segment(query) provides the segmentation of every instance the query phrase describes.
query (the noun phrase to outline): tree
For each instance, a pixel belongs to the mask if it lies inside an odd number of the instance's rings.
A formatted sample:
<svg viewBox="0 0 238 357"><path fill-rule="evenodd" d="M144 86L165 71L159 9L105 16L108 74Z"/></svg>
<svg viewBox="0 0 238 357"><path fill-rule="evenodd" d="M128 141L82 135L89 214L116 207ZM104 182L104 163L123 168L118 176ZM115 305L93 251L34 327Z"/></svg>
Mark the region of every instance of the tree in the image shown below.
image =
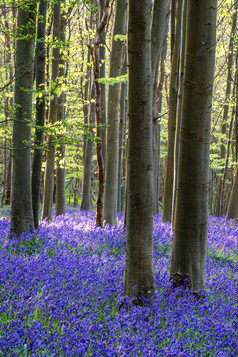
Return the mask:
<svg viewBox="0 0 238 357"><path fill-rule="evenodd" d="M118 183L118 165L119 143L119 113L120 91L120 83L109 86L108 100L107 119L108 128L107 129L106 165L105 199L104 208L104 218L106 222L112 225L117 225L117 205ZM111 51L110 60L110 70L109 77L117 77L121 75L122 60L123 46L123 42L115 38L116 35L124 35L126 30L126 0L118 0L116 4L116 9Z"/></svg>
<svg viewBox="0 0 238 357"><path fill-rule="evenodd" d="M152 128L152 84L151 61L151 28L150 24L151 10L151 0L129 0L128 25L128 63L129 67L128 76L128 108L129 126L128 141L129 141L127 166L128 172L127 201L127 234L126 265L124 287L124 294L129 297L136 296L138 304L141 297L150 298L154 291L153 258L153 178Z"/></svg>
<svg viewBox="0 0 238 357"><path fill-rule="evenodd" d="M100 47L99 49L100 41L100 37L106 25L109 18L109 10L110 0L106 0L105 3L101 20L97 28L94 40L93 53L93 69L94 73L95 95L95 102L96 124L96 150L98 169L98 193L96 205L96 226L103 226L103 208L104 200L105 178L105 173L103 156L102 149L102 119L101 96L101 84L98 80L100 79Z"/></svg>
<svg viewBox="0 0 238 357"><path fill-rule="evenodd" d="M35 66L36 88L37 92L36 105L36 118L35 123L36 127L35 134L35 144L33 160L32 171L32 198L34 221L34 225L37 229L39 220L40 198L41 188L42 174L41 170L42 168L43 152L42 148L44 141L45 111L45 64L46 60L45 47L46 23L46 15L48 3L44 0L41 0L39 6L39 15L37 29L37 38L35 56Z"/></svg>
<svg viewBox="0 0 238 357"><path fill-rule="evenodd" d="M53 42L54 40L53 49L52 67L51 86L51 96L49 112L49 124L54 125L57 119L58 103L57 86L57 82L59 74L59 69L60 49L59 45L61 38L61 5L60 1L56 1L53 6ZM47 218L49 221L52 217L53 196L54 188L54 178L55 156L55 144L52 137L49 137L48 142L48 146L46 166L45 172L44 189L44 194L42 212L42 219Z"/></svg>
<svg viewBox="0 0 238 357"><path fill-rule="evenodd" d="M166 0L157 0L154 1L152 21L151 33L152 69L153 98L152 107L153 129L153 141L154 175L153 179L154 183L154 196L153 213L156 214L158 213L159 199L158 195L159 185L159 173L160 169L159 160L160 160L159 156L160 140L159 123L157 119L158 114L157 110L159 109L158 106L159 101L157 101L158 90L157 86L158 80L158 74L160 59L161 59L162 47L165 35L166 31L167 32L169 17L166 13L168 9L168 5L170 5L170 1Z"/></svg>
<svg viewBox="0 0 238 357"><path fill-rule="evenodd" d="M30 146L31 134L32 104L33 74L35 31L35 2L29 1L24 1L24 7L19 6L17 16L17 34L16 49L15 72L15 85L14 100L15 110L12 141L13 147L13 162L12 185L11 210L11 235L15 234L18 236L23 232L30 230L34 226L32 206L31 173L31 150Z"/></svg>
<svg viewBox="0 0 238 357"><path fill-rule="evenodd" d="M166 169L165 189L164 196L163 205L162 222L171 221L172 213L173 184L174 176L174 147L176 126L178 89L179 71L180 50L181 38L181 32L182 6L183 0L178 0L177 3L176 26L176 30L175 37L173 45L171 49L172 53L171 70L170 81L169 104L168 134L167 152ZM172 1L172 5L176 7L176 1ZM170 21L174 21L173 19Z"/></svg>
<svg viewBox="0 0 238 357"><path fill-rule="evenodd" d="M62 141L57 148L56 157L56 211L55 215L57 216L66 213L66 191L65 184L66 184L65 180L66 176L65 159L65 145L63 141L64 137L63 135L59 135L59 141ZM63 88L60 94L58 99L57 122L64 126L65 124L65 110L66 94L64 88ZM60 52L59 65L59 80L62 87L64 86L65 82L66 72L66 67L65 56L62 48ZM66 25L65 14L61 14L61 27L60 32L61 38L61 42L64 47L65 41L65 37Z"/></svg>
<svg viewBox="0 0 238 357"><path fill-rule="evenodd" d="M216 0L203 0L197 1L187 0L187 14L184 81L179 151L178 183L176 203L173 241L170 272L170 278L173 282L174 288L186 282L193 292L199 293L203 289L205 284L208 213L209 173L209 153L212 98L216 37Z"/></svg>

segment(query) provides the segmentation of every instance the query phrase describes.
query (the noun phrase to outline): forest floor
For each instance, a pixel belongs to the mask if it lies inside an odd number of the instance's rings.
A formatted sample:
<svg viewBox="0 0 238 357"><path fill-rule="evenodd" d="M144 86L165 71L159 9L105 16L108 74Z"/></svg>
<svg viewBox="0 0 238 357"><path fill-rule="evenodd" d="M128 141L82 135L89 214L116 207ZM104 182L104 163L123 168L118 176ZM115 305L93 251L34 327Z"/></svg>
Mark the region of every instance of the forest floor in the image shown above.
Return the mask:
<svg viewBox="0 0 238 357"><path fill-rule="evenodd" d="M168 276L172 237L170 224L161 223L160 215L154 216L154 265L156 292L150 306L125 308L119 309L122 299L125 262L126 233L123 224L123 214L118 214L118 223L116 227L95 228L95 213L82 211L68 207L67 215L58 217L48 224L45 220L35 232L22 236L21 242L8 239L10 225L8 208L1 211L0 220L0 356L96 356L100 357L107 356L195 356L238 357L238 222L209 217L206 291L202 299L198 300L186 291L181 297L181 291L171 292Z"/></svg>

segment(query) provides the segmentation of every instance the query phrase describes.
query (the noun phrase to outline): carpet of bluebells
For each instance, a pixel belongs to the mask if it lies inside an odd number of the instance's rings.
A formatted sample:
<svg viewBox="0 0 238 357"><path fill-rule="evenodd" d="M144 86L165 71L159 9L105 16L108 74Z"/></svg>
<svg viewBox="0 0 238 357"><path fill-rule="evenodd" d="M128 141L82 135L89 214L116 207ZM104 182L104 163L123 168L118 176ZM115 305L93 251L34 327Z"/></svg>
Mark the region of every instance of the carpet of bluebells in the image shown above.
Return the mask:
<svg viewBox="0 0 238 357"><path fill-rule="evenodd" d="M8 210L1 211L0 226L0 356L111 356L199 356L234 357L238 356L238 222L210 217L209 222L206 290L202 299L198 299L187 292L172 292L168 277L172 237L170 224L161 223L160 215L154 216L154 267L156 286L156 293L150 305L142 307L121 308L125 262L126 233L123 224L123 214L118 214L118 223L116 227L95 228L95 213L69 209L65 216L59 216L50 223L42 222L36 231L23 235L21 241L8 239L10 224Z"/></svg>

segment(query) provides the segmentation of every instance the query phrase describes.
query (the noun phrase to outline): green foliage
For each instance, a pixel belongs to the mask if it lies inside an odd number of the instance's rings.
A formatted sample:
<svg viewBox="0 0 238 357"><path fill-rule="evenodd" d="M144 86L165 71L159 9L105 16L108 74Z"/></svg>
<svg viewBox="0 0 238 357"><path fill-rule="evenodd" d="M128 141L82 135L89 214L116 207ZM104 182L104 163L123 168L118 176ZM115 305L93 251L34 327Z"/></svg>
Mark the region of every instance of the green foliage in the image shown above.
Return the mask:
<svg viewBox="0 0 238 357"><path fill-rule="evenodd" d="M112 85L113 86L117 84L124 83L126 83L128 79L128 75L126 74L124 75L123 75L116 77L104 78L100 78L97 80L99 83Z"/></svg>

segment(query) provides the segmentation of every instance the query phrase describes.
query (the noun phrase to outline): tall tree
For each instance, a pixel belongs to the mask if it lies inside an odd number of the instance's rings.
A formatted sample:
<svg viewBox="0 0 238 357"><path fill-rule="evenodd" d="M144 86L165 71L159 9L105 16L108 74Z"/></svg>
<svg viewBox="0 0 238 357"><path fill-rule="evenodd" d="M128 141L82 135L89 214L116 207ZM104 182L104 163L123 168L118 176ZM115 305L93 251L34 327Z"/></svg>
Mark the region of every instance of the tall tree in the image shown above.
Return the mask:
<svg viewBox="0 0 238 357"><path fill-rule="evenodd" d="M17 16L17 34L16 49L15 72L15 90L14 95L15 115L13 127L13 162L12 185L11 210L11 234L15 234L18 236L23 232L27 231L34 226L33 219L31 181L31 151L30 147L31 133L31 129L30 125L32 117L32 102L34 50L35 36L35 2L29 1L25 1L23 7L19 6Z"/></svg>
<svg viewBox="0 0 238 357"><path fill-rule="evenodd" d="M178 91L179 69L180 50L181 38L181 28L182 10L182 6L183 0L178 0L171 3L176 7L177 2L176 21L176 29L174 41L171 45L172 54L171 71L170 80L169 103L168 135L167 150L166 170L165 187L163 206L162 221L171 221L172 209L173 185L174 156L174 149L175 135L176 125L177 103ZM176 11L174 10L172 13Z"/></svg>
<svg viewBox="0 0 238 357"><path fill-rule="evenodd" d="M37 28L37 38L35 56L35 71L37 96L36 101L36 118L35 123L36 127L35 134L35 144L33 160L32 171L32 201L33 207L34 225L37 229L39 220L40 198L41 189L42 173L42 166L43 152L42 148L44 137L45 113L45 69L46 59L45 46L46 24L46 14L47 10L48 2L44 0L41 0L39 6L39 14Z"/></svg>
<svg viewBox="0 0 238 357"><path fill-rule="evenodd" d="M128 63L129 67L128 96L129 138L128 158L127 167L128 171L127 202L127 237L126 264L124 288L124 294L129 297L136 296L138 304L141 297L149 298L154 292L153 257L153 213L152 209L153 203L153 164L152 141L152 84L151 61L151 29L150 25L151 11L151 0L129 0L128 27Z"/></svg>
<svg viewBox="0 0 238 357"><path fill-rule="evenodd" d="M56 154L56 216L66 213L66 178L65 155L65 145L63 141L57 149ZM65 109L66 93L63 87L59 96L58 101L57 120L63 127L65 124ZM66 65L65 56L62 48L60 52L59 65L59 81L64 88L65 83L66 71ZM65 14L61 14L61 30L60 28L61 43L64 47L65 42L66 22L65 18ZM64 139L62 135L59 140Z"/></svg>
<svg viewBox="0 0 238 357"><path fill-rule="evenodd" d="M103 123L102 132L102 151L104 162L105 164L106 160L106 86L102 82L101 87L101 100L102 120L102 125ZM105 27L101 33L100 39L101 37L100 52L100 77L105 79L106 75L106 56L105 35ZM105 0L99 0L100 6L100 20L102 19L104 6L105 4Z"/></svg>
<svg viewBox="0 0 238 357"><path fill-rule="evenodd" d="M109 86L107 114L107 136L106 159L106 173L105 192L104 215L105 222L113 225L117 225L117 204L118 182L118 166L119 144L119 113L120 91L120 83ZM110 60L110 68L109 77L117 77L121 75L122 60L123 46L123 42L115 38L116 35L124 35L126 30L126 0L118 0L116 4L116 9L111 51Z"/></svg>
<svg viewBox="0 0 238 357"><path fill-rule="evenodd" d="M93 128L95 124L95 104L92 100L94 97L95 90L93 85L92 85L90 98L91 100L90 106L90 110L88 116L88 130L90 133L90 138L87 139L85 147L84 173L83 180L83 190L81 204L80 208L84 210L89 210L91 205L90 204L90 198L91 176L91 166L93 150L93 142L92 140L94 136Z"/></svg>
<svg viewBox="0 0 238 357"><path fill-rule="evenodd" d="M173 282L174 287L184 284L186 280L192 292L199 292L203 289L205 284L208 213L209 173L209 155L212 94L215 56L216 34L216 16L217 0L203 0L197 1L187 0L187 14L185 60L184 83L180 137L178 177L178 184L176 204L170 274L170 278Z"/></svg>
<svg viewBox="0 0 238 357"><path fill-rule="evenodd" d="M153 212L154 214L158 213L158 197L159 175L159 144L160 146L159 137L159 123L157 119L158 113L157 114L158 104L157 98L158 93L157 89L158 77L159 64L161 56L163 43L166 31L167 32L169 17L166 13L168 9L168 5L170 5L170 1L166 0L155 0L154 2L152 18L151 37L151 43L152 71L153 97L152 107L153 127L153 139L154 177L153 179L154 183L154 197Z"/></svg>
<svg viewBox="0 0 238 357"><path fill-rule="evenodd" d="M53 6L53 46L52 70L51 81L51 96L49 112L49 124L54 125L57 119L58 103L57 86L57 82L59 74L59 69L60 49L59 45L61 38L60 32L61 32L61 1L56 1ZM54 190L54 179L55 157L55 146L53 138L49 137L48 142L48 148L46 166L45 173L44 188L44 192L42 212L42 219L47 218L49 221L52 217L53 196Z"/></svg>
<svg viewBox="0 0 238 357"><path fill-rule="evenodd" d="M102 147L102 118L101 95L101 83L97 80L100 79L100 43L101 42L100 38L101 34L105 27L108 21L109 17L110 0L106 0L105 3L101 20L97 27L96 32L94 39L93 54L93 64L95 91L95 103L96 123L97 127L96 128L96 150L98 169L98 192L96 206L96 226L103 226L103 210L104 200L105 178L105 173L103 156Z"/></svg>

